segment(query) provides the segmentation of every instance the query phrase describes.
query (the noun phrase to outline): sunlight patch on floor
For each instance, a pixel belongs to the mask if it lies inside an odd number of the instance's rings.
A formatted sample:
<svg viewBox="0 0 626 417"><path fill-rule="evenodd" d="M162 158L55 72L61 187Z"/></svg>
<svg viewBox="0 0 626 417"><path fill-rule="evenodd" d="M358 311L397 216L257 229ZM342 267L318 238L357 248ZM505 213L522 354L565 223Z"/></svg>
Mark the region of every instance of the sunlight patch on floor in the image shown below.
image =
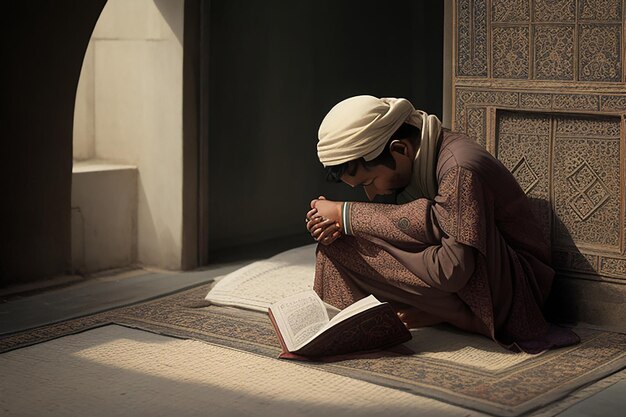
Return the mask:
<svg viewBox="0 0 626 417"><path fill-rule="evenodd" d="M120 415L186 415L314 416L318 415L351 416L395 415L478 416L482 414L409 393L326 372L284 360L273 359L197 341L176 339L114 325L110 325L6 353L0 356L0 383L4 389L0 407L13 415L115 416Z"/></svg>

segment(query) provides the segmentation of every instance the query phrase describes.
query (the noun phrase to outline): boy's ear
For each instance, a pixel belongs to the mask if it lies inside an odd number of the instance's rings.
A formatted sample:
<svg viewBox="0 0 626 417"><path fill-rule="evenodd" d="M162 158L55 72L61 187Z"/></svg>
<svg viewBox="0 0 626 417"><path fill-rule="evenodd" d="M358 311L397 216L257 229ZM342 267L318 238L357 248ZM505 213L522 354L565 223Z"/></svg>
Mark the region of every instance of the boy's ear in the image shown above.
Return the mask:
<svg viewBox="0 0 626 417"><path fill-rule="evenodd" d="M397 152L407 156L408 153L408 149L407 145L403 142L399 140L394 140L390 143L389 148L391 152Z"/></svg>

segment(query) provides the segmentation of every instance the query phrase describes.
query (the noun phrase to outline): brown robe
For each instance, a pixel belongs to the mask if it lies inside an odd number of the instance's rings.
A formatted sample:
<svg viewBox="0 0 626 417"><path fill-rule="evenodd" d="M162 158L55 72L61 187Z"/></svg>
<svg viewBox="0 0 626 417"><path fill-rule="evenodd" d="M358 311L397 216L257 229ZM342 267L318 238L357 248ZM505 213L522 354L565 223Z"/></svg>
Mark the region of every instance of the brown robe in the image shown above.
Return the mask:
<svg viewBox="0 0 626 417"><path fill-rule="evenodd" d="M342 237L328 246L318 245L314 289L324 301L341 309L370 293L384 300L408 305L462 329L488 336L510 348L534 352L578 342L578 338L572 331L548 324L541 313L555 275L550 263L550 249L535 219L526 196L510 172L483 148L463 134L444 131L437 162L438 194L433 201L421 198L403 205L364 203L352 203L348 212L352 235Z"/></svg>

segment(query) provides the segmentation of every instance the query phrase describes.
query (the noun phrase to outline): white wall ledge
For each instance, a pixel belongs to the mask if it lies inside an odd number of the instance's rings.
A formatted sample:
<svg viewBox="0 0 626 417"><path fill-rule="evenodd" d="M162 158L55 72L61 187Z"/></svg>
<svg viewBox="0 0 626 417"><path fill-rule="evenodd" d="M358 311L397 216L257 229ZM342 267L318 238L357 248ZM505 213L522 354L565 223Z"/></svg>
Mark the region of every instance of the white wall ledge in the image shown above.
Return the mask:
<svg viewBox="0 0 626 417"><path fill-rule="evenodd" d="M118 170L137 169L137 166L123 163L119 163L112 161L93 159L89 160L79 161L74 161L72 171L72 173L79 173L92 172L107 171Z"/></svg>
<svg viewBox="0 0 626 417"><path fill-rule="evenodd" d="M137 228L138 170L136 166L101 160L88 160L74 163L72 178L72 267L74 272L82 274L134 265L137 261Z"/></svg>

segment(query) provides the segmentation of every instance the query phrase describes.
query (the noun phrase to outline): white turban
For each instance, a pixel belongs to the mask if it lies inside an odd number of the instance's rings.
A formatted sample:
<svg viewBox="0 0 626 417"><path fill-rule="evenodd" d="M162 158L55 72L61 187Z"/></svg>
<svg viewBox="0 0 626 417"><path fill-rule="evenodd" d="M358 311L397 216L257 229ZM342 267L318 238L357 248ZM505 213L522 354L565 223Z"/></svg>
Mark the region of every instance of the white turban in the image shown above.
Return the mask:
<svg viewBox="0 0 626 417"><path fill-rule="evenodd" d="M409 188L417 188L412 194L418 194L414 198L422 197L435 198L437 187L435 176L437 143L441 130L441 123L437 117L415 109L408 100L395 98L378 98L366 95L347 98L334 106L322 121L318 134L319 141L317 147L319 160L325 166L333 166L361 158L369 162L379 156L394 132L405 122L421 129L421 142L415 158L412 183Z"/></svg>

